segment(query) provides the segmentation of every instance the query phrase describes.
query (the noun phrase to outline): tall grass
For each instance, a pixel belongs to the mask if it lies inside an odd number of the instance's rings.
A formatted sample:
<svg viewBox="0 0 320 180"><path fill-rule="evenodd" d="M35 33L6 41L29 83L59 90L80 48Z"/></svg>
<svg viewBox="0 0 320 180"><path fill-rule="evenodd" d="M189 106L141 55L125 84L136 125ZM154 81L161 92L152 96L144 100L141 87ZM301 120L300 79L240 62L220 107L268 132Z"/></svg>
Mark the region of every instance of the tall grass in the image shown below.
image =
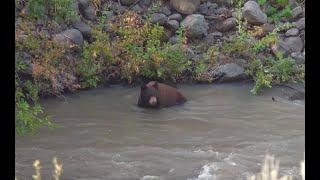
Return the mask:
<svg viewBox="0 0 320 180"><path fill-rule="evenodd" d="M261 172L259 174L253 175L247 177L247 180L292 180L293 178L292 176L286 175L279 177L279 173L280 161L276 159L275 159L274 155L266 154L264 161L264 163L262 166ZM63 171L61 163L58 163L58 161L56 157L53 158L54 171L53 176L55 180L59 180ZM41 180L41 171L40 173L41 167L40 162L41 161L38 160L34 161L33 165L35 169L35 175L32 176L34 180ZM305 180L305 155L304 158L300 163L300 172L301 180ZM16 177L15 180L19 180Z"/></svg>
<svg viewBox="0 0 320 180"><path fill-rule="evenodd" d="M273 155L268 154L265 156L264 163L262 166L261 173L260 173L256 175L252 175L247 177L247 180L292 180L293 178L292 176L286 175L279 177L279 169L280 161L276 159L275 158ZM300 162L300 171L301 179L304 180L305 180L305 159Z"/></svg>

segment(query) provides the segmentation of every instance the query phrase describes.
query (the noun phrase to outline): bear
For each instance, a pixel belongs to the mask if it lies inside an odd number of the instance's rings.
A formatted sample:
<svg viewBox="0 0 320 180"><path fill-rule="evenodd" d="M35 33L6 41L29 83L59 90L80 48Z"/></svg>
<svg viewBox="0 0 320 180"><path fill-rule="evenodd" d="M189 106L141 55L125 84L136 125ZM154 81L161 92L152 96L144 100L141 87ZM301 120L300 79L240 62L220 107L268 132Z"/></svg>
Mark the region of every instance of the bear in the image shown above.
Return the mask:
<svg viewBox="0 0 320 180"><path fill-rule="evenodd" d="M178 90L170 86L163 83L160 83L156 81L151 81L147 84L142 84L141 87L140 95L138 101L138 105L139 107L148 108L159 108L168 107L176 105L185 103L187 100L185 96L181 94Z"/></svg>

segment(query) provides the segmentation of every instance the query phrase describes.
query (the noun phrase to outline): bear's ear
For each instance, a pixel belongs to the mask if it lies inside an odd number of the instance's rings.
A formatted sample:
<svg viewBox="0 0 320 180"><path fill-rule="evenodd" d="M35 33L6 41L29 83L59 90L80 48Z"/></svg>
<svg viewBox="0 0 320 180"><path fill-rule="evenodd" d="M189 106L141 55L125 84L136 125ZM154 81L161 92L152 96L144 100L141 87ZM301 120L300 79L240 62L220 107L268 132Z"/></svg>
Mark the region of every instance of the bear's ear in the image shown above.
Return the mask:
<svg viewBox="0 0 320 180"><path fill-rule="evenodd" d="M156 89L158 89L158 82L156 80L152 86Z"/></svg>

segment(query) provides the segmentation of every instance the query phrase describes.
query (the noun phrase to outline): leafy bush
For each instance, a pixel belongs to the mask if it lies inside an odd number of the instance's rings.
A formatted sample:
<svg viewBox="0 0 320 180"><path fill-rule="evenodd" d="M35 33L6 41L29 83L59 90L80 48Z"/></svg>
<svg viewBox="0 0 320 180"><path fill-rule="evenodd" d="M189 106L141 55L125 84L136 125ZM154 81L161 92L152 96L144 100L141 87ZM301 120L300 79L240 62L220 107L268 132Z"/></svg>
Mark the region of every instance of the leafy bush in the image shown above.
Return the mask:
<svg viewBox="0 0 320 180"><path fill-rule="evenodd" d="M23 135L27 133L33 133L39 128L44 125L46 125L50 127L54 127L49 117L44 115L42 106L39 104L38 89L36 85L35 85L29 80L22 82L19 77L19 73L26 68L25 64L20 61L21 60L16 60L15 79L15 130L19 135Z"/></svg>
<svg viewBox="0 0 320 180"><path fill-rule="evenodd" d="M76 66L76 74L79 78L81 82L81 87L83 88L96 87L98 84L102 79L103 71L104 73L113 61L112 55L110 49L110 47L108 43L108 35L98 30L93 30L93 36L97 40L90 44L89 45L86 41L85 43L82 50L81 59L77 61Z"/></svg>
<svg viewBox="0 0 320 180"><path fill-rule="evenodd" d="M118 17L112 24L113 30L116 31L119 37L115 42L113 47L115 52L114 57L121 66L122 73L123 77L129 81L129 83L137 76L141 75L148 78L160 78L165 79L169 77L173 79L178 77L182 70L184 70L188 64L188 60L182 44L182 39L179 44L172 45L168 43L164 42L165 32L162 26L151 24L149 21L145 22L134 12L128 12L123 15Z"/></svg>
<svg viewBox="0 0 320 180"><path fill-rule="evenodd" d="M31 18L40 19L44 19L45 16L52 16L55 21L60 22L68 22L76 18L77 18L75 9L73 9L72 4L75 0L31 0L27 2L27 6L30 12L30 16Z"/></svg>

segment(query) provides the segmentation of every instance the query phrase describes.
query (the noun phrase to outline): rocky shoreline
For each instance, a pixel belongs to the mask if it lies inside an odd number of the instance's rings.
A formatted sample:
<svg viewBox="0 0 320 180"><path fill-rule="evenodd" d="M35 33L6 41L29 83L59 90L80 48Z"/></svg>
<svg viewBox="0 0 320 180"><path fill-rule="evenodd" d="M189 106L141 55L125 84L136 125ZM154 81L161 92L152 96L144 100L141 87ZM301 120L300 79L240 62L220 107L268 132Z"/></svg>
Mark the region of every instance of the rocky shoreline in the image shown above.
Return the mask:
<svg viewBox="0 0 320 180"><path fill-rule="evenodd" d="M201 0L177 0L163 1L155 6L156 2L148 0L99 1L99 5L94 4L95 1L83 0L78 0L73 3L73 8L79 14L79 19L68 24L61 23L55 28L47 29L44 21L38 20L35 25L38 28L34 31L43 32L47 37L56 41L68 47L81 46L86 42L90 43L94 41L92 27L100 16L104 16L111 21L128 10L135 11L143 20L150 16L150 22L164 27L167 41L172 44L176 44L178 40L176 32L181 26L185 28L186 41L185 44L189 58L196 61L204 57L210 47L232 39L236 36L237 30L237 17L235 5L229 0ZM272 48L273 52L282 51L285 55L294 59L297 64L305 64L305 16L304 3L299 3L294 0L290 0L289 3L292 8L291 17L280 18L280 25L288 22L292 23L293 27L287 30L278 33L280 41L277 45ZM220 83L248 80L252 79L245 72L249 64L250 57L237 56L229 57L222 55L218 55L218 60L215 65L207 69L206 75L213 79L213 83ZM242 15L248 24L248 30L257 27L261 28L260 38L275 29L275 24L268 19L264 9L256 1L246 1L242 8ZM30 76L34 73L34 65L31 59L29 52L21 52L24 61L28 67L25 73ZM21 8L16 8L16 27L18 27L21 21L29 14L27 7L21 6ZM123 81L119 80L110 72L105 79L105 83L118 84ZM111 42L113 37L110 24L106 23L103 28L109 35ZM69 78L68 81L79 81L78 77L71 74L65 74L63 78ZM26 38L23 33L16 36L17 40ZM119 67L114 67L113 72L119 71ZM64 86L60 89L66 89Z"/></svg>

